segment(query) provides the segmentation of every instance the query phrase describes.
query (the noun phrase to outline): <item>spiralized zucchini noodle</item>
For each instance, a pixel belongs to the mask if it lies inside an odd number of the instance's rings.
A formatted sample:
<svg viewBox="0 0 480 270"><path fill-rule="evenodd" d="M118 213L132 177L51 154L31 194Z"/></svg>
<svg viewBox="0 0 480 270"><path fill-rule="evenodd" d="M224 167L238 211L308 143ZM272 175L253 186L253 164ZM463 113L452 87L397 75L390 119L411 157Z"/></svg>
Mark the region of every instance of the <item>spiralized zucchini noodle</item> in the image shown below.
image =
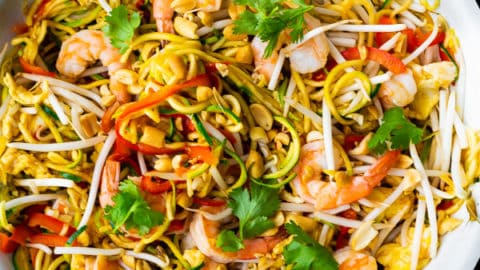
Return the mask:
<svg viewBox="0 0 480 270"><path fill-rule="evenodd" d="M0 251L11 254L15 269L368 269L423 269L436 256L444 235L467 222L453 215L461 208L468 208L471 222L477 219L470 189L480 175L480 133L465 126L460 105L462 51L454 30L436 10L440 1L406 0L296 0L289 1L219 0L135 0L37 0L25 2L25 22L15 26L16 35L0 52Z"/></svg>

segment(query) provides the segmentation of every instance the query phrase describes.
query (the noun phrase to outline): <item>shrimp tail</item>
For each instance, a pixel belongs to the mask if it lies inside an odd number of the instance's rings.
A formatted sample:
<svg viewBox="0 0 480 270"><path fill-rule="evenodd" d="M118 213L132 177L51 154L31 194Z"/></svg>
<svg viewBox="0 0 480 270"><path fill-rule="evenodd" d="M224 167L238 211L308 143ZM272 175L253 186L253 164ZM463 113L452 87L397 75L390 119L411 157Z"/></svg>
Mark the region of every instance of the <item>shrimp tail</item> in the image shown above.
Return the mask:
<svg viewBox="0 0 480 270"><path fill-rule="evenodd" d="M366 172L364 176L366 179L370 187L373 188L380 184L383 179L387 176L388 172L395 164L397 162L401 151L397 150L387 152L384 156L383 156Z"/></svg>

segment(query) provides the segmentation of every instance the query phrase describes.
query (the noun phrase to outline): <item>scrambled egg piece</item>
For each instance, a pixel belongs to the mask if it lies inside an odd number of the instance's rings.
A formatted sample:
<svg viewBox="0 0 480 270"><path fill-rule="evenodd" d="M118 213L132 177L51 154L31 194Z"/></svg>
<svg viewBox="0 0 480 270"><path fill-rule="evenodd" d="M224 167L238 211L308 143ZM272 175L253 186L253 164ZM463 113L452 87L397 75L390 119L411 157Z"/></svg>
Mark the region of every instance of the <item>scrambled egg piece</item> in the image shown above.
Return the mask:
<svg viewBox="0 0 480 270"><path fill-rule="evenodd" d="M378 217L379 220L385 218L390 219L394 216L406 206L410 207L407 213L411 211L412 205L413 200L414 202L414 195L411 193L405 193L397 199L392 205L385 210L383 214ZM382 187L376 187L368 197L368 199L372 201L381 203L392 193L394 189L390 188ZM369 212L369 210L366 211Z"/></svg>
<svg viewBox="0 0 480 270"><path fill-rule="evenodd" d="M418 86L418 90L414 100L409 106L411 110L409 115L412 117L421 120L426 120L434 107L439 102L439 92L440 88L447 88L455 79L457 75L456 67L454 63L446 61L421 66L417 65L412 65L414 76Z"/></svg>
<svg viewBox="0 0 480 270"><path fill-rule="evenodd" d="M16 175L22 172L35 178L48 178L53 176L49 172L47 167L40 161L34 157L34 156L23 151L11 148L8 148L5 152L0 159L0 163L2 163L3 167L8 174Z"/></svg>
<svg viewBox="0 0 480 270"><path fill-rule="evenodd" d="M400 243L399 245L400 239L397 238L397 243L390 243L383 246L379 249L376 255L377 261L384 266L385 270L409 270L411 261L411 247L414 236L414 227L409 227L407 235L407 246L403 247ZM422 236L419 257L417 269L423 269L427 265L430 260L429 254L430 236L430 231L429 227L425 227L423 231Z"/></svg>

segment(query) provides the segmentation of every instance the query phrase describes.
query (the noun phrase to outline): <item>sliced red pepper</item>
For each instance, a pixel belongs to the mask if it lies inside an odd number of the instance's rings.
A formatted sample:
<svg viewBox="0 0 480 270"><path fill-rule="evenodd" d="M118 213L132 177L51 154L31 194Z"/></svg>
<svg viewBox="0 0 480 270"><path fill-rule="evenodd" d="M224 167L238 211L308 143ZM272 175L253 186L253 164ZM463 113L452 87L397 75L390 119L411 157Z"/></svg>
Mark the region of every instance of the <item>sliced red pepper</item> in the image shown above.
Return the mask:
<svg viewBox="0 0 480 270"><path fill-rule="evenodd" d="M146 98L130 104L118 118L115 124L115 128L117 135L117 140L119 140L121 144L131 149L142 153L151 155L160 154L171 154L180 152L184 150L183 148L179 149L175 149L164 147L160 148L141 143L134 144L122 137L120 130L123 122L128 121L131 116L139 111L156 106L163 102L170 96L186 88L201 86L210 86L212 76L209 74L203 74L181 84L167 86L160 90L151 94Z"/></svg>
<svg viewBox="0 0 480 270"><path fill-rule="evenodd" d="M220 128L219 130L227 139L230 143L234 144L236 143L236 139L230 131L223 129Z"/></svg>
<svg viewBox="0 0 480 270"><path fill-rule="evenodd" d="M12 253L18 247L18 243L14 242L8 235L4 233L0 233L0 251L4 252L5 253Z"/></svg>
<svg viewBox="0 0 480 270"><path fill-rule="evenodd" d="M350 238L349 231L349 227L339 226L339 232L336 239L336 250L340 249L348 245L349 239ZM357 213L351 209L349 209L339 214L344 218L356 220L357 218Z"/></svg>
<svg viewBox="0 0 480 270"><path fill-rule="evenodd" d="M375 34L375 38L377 47L379 47L389 40L394 36L394 33L390 32L378 32L376 33ZM395 24L396 22L396 20L395 19L390 17L391 16L381 16L378 22L380 24L386 25Z"/></svg>
<svg viewBox="0 0 480 270"><path fill-rule="evenodd" d="M210 73L218 72L218 70L216 66L216 64L221 64L230 65L231 63L227 61L224 61L220 62L208 62L204 64L205 66L205 70Z"/></svg>
<svg viewBox="0 0 480 270"><path fill-rule="evenodd" d="M18 23L13 26L12 30L16 35L20 35L28 32L29 28L27 24L23 23Z"/></svg>
<svg viewBox="0 0 480 270"><path fill-rule="evenodd" d="M20 56L19 59L20 64L22 68L25 72L35 74L47 76L51 77L55 77L55 73L54 72L50 72L42 68L31 64L27 62L24 58Z"/></svg>
<svg viewBox="0 0 480 270"><path fill-rule="evenodd" d="M49 234L39 233L41 234L36 234L30 237L31 244L32 243L37 243L46 245L52 247L58 247L65 246L69 238L69 237L57 235L55 234ZM77 246L78 242L75 240L72 244L72 246Z"/></svg>
<svg viewBox="0 0 480 270"><path fill-rule="evenodd" d="M344 151L349 151L355 148L365 137L365 135L361 135L351 134L345 136L343 148L346 150Z"/></svg>
<svg viewBox="0 0 480 270"><path fill-rule="evenodd" d="M407 69L404 63L400 59L389 53L385 51L376 48L370 47L365 47L367 51L367 56L365 57L369 60L374 61L380 64L392 72L396 74L405 73ZM359 49L355 47L356 48L351 48L346 50L342 52L342 55L348 60L360 59L361 57Z"/></svg>
<svg viewBox="0 0 480 270"><path fill-rule="evenodd" d="M114 119L112 117L120 105L120 103L116 101L116 102L109 107L108 107L103 116L101 120L101 124L100 124L102 131L104 131L106 133L113 128L115 120L114 122Z"/></svg>
<svg viewBox="0 0 480 270"><path fill-rule="evenodd" d="M168 228L167 231L172 233L179 232L183 231L185 228L185 222L182 220L172 220L170 223Z"/></svg>
<svg viewBox="0 0 480 270"><path fill-rule="evenodd" d="M412 52L418 47L417 38L416 40L415 32L411 29L407 29L402 32L406 35L407 41L407 52L411 53Z"/></svg>
<svg viewBox="0 0 480 270"><path fill-rule="evenodd" d="M137 174L137 175L141 175L141 171L139 166L138 163L129 156L122 155L121 153L114 153L108 157L109 160L118 161L122 163L126 163L127 164L134 169Z"/></svg>
<svg viewBox="0 0 480 270"><path fill-rule="evenodd" d="M213 154L209 146L189 146L186 148L186 152L190 159L196 159L204 162L208 164L215 164L216 160L216 158Z"/></svg>
<svg viewBox="0 0 480 270"><path fill-rule="evenodd" d="M52 0L42 0L42 1L37 9L36 13L34 14L33 19L36 21L40 19L44 14L46 5Z"/></svg>
<svg viewBox="0 0 480 270"><path fill-rule="evenodd" d="M70 226L62 221L50 216L40 213L34 213L29 217L28 224L29 227L34 227L39 226L48 230L54 233L59 234L64 230L64 226L68 226L67 233L66 231L66 236L70 236L72 234L77 230L71 226Z"/></svg>
<svg viewBox="0 0 480 270"><path fill-rule="evenodd" d="M329 71L331 71L337 64L337 62L331 57L329 57L325 66L325 67L317 71L312 74L312 79L316 81L322 81L326 80Z"/></svg>
<svg viewBox="0 0 480 270"><path fill-rule="evenodd" d="M30 236L31 234L31 230L24 225L22 224L19 225L14 228L12 235L10 238L13 241L21 245L24 245L26 241Z"/></svg>
<svg viewBox="0 0 480 270"><path fill-rule="evenodd" d="M420 31L416 31L416 34L417 46L419 46L423 43L428 39L432 32L430 32L424 33L419 30ZM445 32L441 31L439 31L434 39L431 43L430 46L436 45L440 44L444 42L446 36Z"/></svg>
<svg viewBox="0 0 480 270"><path fill-rule="evenodd" d="M446 210L450 208L454 205L454 201L452 200L444 200L437 206L437 210Z"/></svg>
<svg viewBox="0 0 480 270"><path fill-rule="evenodd" d="M35 213L44 213L44 211L47 206L47 204L37 204L29 206L23 211L27 216L33 215L31 214Z"/></svg>
<svg viewBox="0 0 480 270"><path fill-rule="evenodd" d="M217 199L201 198L197 197L193 197L193 202L202 206L206 206L219 207L227 205L225 200Z"/></svg>
<svg viewBox="0 0 480 270"><path fill-rule="evenodd" d="M169 191L173 188L170 182L166 180L160 180L160 179L156 177L143 175L141 181L140 185L141 189L145 191L153 194L157 194Z"/></svg>

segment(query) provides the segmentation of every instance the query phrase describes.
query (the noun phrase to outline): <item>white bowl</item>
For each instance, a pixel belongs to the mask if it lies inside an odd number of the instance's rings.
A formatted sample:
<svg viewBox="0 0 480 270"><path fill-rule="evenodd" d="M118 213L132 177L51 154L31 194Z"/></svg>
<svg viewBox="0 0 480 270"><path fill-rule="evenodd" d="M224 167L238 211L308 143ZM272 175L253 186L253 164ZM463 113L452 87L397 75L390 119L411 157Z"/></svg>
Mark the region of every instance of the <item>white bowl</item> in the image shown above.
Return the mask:
<svg viewBox="0 0 480 270"><path fill-rule="evenodd" d="M440 13L444 15L449 23L456 31L461 43L464 61L459 80L459 102L464 105L464 120L472 128L480 129L480 107L478 103L480 99L480 58L480 34L478 30L480 26L480 11L474 0L445 0L441 2ZM480 257L480 252L478 248L480 244L480 224L476 222L465 222L456 230L446 235L442 240L438 255L428 266L428 270L474 269L476 263ZM12 25L23 22L21 14L21 1L5 0L0 0L0 34L0 46L12 36ZM0 253L0 269L5 270L13 269L9 255ZM476 184L472 189L474 197L477 203L477 210L480 210L480 185ZM464 207L456 215L467 220L468 214Z"/></svg>

